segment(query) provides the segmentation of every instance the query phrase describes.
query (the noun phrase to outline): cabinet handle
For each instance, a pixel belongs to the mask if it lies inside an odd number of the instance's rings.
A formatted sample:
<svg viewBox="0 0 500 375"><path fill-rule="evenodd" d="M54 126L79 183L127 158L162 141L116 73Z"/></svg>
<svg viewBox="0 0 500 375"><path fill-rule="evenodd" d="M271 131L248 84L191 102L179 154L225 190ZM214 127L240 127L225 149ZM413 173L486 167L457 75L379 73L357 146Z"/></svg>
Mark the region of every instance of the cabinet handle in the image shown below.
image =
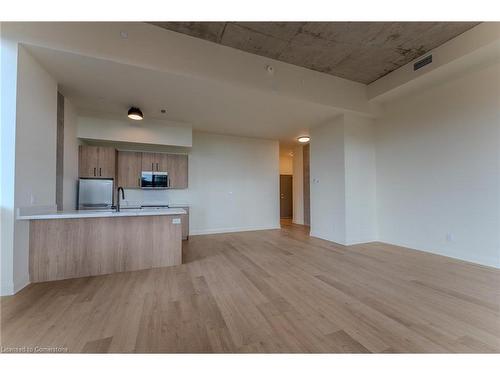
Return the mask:
<svg viewBox="0 0 500 375"><path fill-rule="evenodd" d="M96 168L94 166L94 176L96 176Z"/></svg>
<svg viewBox="0 0 500 375"><path fill-rule="evenodd" d="M102 176L101 169L100 167L99 170L99 176Z"/></svg>
<svg viewBox="0 0 500 375"><path fill-rule="evenodd" d="M156 163L156 171L159 171L158 167L158 163Z"/></svg>
<svg viewBox="0 0 500 375"><path fill-rule="evenodd" d="M151 171L154 171L154 163L152 163L152 166Z"/></svg>

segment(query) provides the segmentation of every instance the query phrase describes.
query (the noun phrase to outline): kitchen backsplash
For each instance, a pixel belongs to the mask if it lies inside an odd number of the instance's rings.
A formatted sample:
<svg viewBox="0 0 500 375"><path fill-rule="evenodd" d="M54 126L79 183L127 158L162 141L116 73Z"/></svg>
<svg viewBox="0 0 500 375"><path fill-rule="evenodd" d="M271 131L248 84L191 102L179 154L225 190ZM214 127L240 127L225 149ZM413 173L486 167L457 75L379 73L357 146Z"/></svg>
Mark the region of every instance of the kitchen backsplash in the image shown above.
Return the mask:
<svg viewBox="0 0 500 375"><path fill-rule="evenodd" d="M189 197L188 190L151 190L129 189L125 189L125 198L123 201L123 206L130 206L153 205L182 204L189 204Z"/></svg>

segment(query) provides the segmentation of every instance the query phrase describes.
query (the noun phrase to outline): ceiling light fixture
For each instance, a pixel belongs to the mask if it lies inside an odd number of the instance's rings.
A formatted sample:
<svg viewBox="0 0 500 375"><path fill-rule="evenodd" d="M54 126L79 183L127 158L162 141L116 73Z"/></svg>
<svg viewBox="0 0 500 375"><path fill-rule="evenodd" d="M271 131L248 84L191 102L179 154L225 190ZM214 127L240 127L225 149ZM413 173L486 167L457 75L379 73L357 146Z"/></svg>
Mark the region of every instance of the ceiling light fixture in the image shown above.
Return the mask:
<svg viewBox="0 0 500 375"><path fill-rule="evenodd" d="M142 111L138 108L134 107L131 107L128 111L128 118L135 120L141 120L143 119L143 115Z"/></svg>
<svg viewBox="0 0 500 375"><path fill-rule="evenodd" d="M310 137L308 136L301 136L297 138L298 142L302 143L306 143L310 141Z"/></svg>

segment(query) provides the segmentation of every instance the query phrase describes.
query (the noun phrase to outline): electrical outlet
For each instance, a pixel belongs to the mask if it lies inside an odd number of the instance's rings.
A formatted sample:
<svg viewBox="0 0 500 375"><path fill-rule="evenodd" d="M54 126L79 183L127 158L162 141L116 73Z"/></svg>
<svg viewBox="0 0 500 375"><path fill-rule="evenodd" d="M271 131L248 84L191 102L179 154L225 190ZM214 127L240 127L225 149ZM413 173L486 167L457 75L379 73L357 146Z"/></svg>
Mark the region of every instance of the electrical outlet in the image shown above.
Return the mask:
<svg viewBox="0 0 500 375"><path fill-rule="evenodd" d="M33 205L36 203L36 198L34 194L30 193L30 204Z"/></svg>
<svg viewBox="0 0 500 375"><path fill-rule="evenodd" d="M173 218L172 220L172 224L181 224L181 219L179 218Z"/></svg>
<svg viewBox="0 0 500 375"><path fill-rule="evenodd" d="M455 240L455 236L451 233L447 233L446 236L446 240L449 242L454 242Z"/></svg>

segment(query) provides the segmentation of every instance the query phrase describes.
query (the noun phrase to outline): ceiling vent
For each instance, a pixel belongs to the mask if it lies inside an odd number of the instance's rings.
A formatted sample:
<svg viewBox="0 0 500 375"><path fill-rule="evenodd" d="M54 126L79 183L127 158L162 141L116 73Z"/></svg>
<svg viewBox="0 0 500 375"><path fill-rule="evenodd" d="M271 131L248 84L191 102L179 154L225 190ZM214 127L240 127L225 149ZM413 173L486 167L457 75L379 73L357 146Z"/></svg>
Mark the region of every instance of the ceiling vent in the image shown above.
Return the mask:
<svg viewBox="0 0 500 375"><path fill-rule="evenodd" d="M415 71L431 63L432 63L432 55L428 55L428 56L414 63L414 71Z"/></svg>

